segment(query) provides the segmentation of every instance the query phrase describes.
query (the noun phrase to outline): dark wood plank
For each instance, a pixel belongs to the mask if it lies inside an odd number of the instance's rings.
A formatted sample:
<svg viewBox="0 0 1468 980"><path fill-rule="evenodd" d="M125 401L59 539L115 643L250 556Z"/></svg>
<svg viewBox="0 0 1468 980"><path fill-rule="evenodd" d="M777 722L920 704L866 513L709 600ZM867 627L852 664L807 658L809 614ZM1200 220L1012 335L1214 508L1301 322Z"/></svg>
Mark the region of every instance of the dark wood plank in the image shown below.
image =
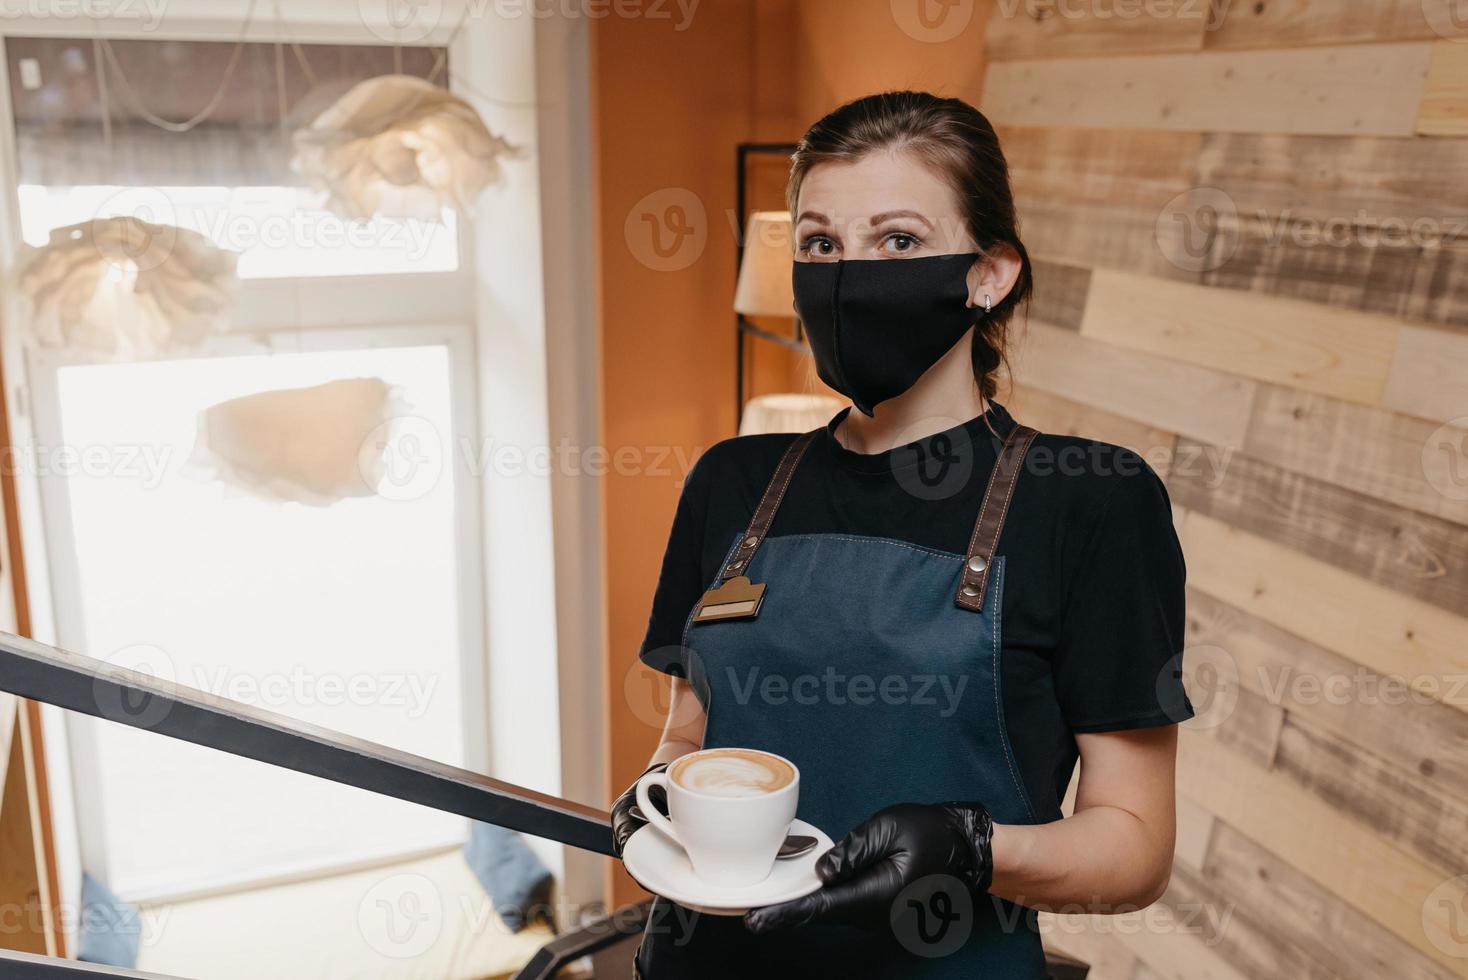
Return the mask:
<svg viewBox="0 0 1468 980"><path fill-rule="evenodd" d="M1283 543L1391 588L1457 613L1468 608L1468 535L1462 526L1237 453L1230 455L1192 439L1180 437L1175 464L1166 481L1174 502L1277 542Z"/></svg>
<svg viewBox="0 0 1468 980"><path fill-rule="evenodd" d="M1403 849L1444 871L1447 878L1468 866L1468 803L1443 793L1412 770L1403 769L1368 750L1329 735L1323 728L1287 713L1280 735L1274 768Z"/></svg>
<svg viewBox="0 0 1468 980"><path fill-rule="evenodd" d="M1285 717L1284 708L1244 686L1238 678L1227 676L1228 661L1220 664L1218 651L1209 651L1206 657L1195 647L1184 655L1184 680L1197 715L1189 728L1215 739L1261 768L1269 770L1273 766ZM1221 656L1230 657L1225 649Z"/></svg>
<svg viewBox="0 0 1468 980"><path fill-rule="evenodd" d="M1410 694L1402 683L1384 683L1381 677L1338 654L1264 622L1190 586L1187 599L1186 647L1214 646L1226 652L1236 670L1239 686L1287 710L1290 716L1376 754L1423 787L1468 805L1468 715L1444 703Z"/></svg>
<svg viewBox="0 0 1468 980"><path fill-rule="evenodd" d="M1197 255L1205 262L1213 237L1200 232L1194 224L1158 218L1167 208L1166 200L1155 205L1113 205L1056 201L1020 193L1017 203L1021 217L1021 237L1033 258L1077 266L1126 270L1162 278L1198 282L1200 263L1187 257Z"/></svg>
<svg viewBox="0 0 1468 980"><path fill-rule="evenodd" d="M1386 238L1367 228L1365 234L1348 231L1336 239L1328 229L1309 221L1260 219L1242 213L1235 222L1223 222L1210 234L1208 256L1201 263L1201 281L1210 286L1255 291L1421 321L1459 326L1468 325L1468 292L1460 288L1468 274L1468 239L1459 237L1421 244L1411 236Z"/></svg>
<svg viewBox="0 0 1468 980"><path fill-rule="evenodd" d="M1341 980L1448 980L1455 975L1291 866L1284 856L1272 853L1225 823L1217 824L1203 870L1176 866L1166 901L1201 903L1231 912L1225 929L1212 931L1221 954L1247 976L1261 978ZM1200 924L1206 924L1208 916L1194 916Z"/></svg>
<svg viewBox="0 0 1468 980"><path fill-rule="evenodd" d="M1462 190L1463 173L1468 172L1468 138L1386 138L1209 133L1202 135L1195 177L1199 186L1215 188L1226 194L1240 214L1273 222L1306 219L1322 224L1348 222L1366 232L1385 227L1427 238L1460 236L1468 230L1468 197Z"/></svg>
<svg viewBox="0 0 1468 980"><path fill-rule="evenodd" d="M1253 980L1340 980L1326 966L1316 961L1307 948L1263 926L1237 902L1214 888L1201 872L1180 863L1175 863L1170 881L1160 903L1172 910L1176 921L1195 934L1197 941L1213 950L1241 974Z"/></svg>
<svg viewBox="0 0 1468 980"><path fill-rule="evenodd" d="M1091 270L1084 267L1032 258L1034 287L1028 314L1045 323L1078 331L1084 313L1090 286Z"/></svg>
<svg viewBox="0 0 1468 980"><path fill-rule="evenodd" d="M1174 220L1168 207L1193 188L1196 161L1202 137L1199 133L1064 127L998 126L998 130L1019 208L1022 236L1033 257L1080 267L1113 267L1173 278L1196 279L1196 268L1168 257L1204 249L1208 242L1187 224Z"/></svg>

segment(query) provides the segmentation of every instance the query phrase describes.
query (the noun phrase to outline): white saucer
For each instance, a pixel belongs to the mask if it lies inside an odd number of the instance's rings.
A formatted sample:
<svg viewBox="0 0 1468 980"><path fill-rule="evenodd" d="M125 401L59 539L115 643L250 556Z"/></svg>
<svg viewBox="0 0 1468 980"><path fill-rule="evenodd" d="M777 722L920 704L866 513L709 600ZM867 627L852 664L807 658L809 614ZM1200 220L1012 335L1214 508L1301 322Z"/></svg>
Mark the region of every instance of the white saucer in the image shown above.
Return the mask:
<svg viewBox="0 0 1468 980"><path fill-rule="evenodd" d="M814 870L817 859L834 845L832 839L815 826L797 819L792 823L789 833L816 837L818 845L798 857L776 861L770 875L763 881L750 886L732 887L710 885L697 877L684 850L653 826L646 825L634 832L624 846L622 862L633 878L647 890L693 911L726 916L741 915L750 909L790 901L816 891L822 885Z"/></svg>

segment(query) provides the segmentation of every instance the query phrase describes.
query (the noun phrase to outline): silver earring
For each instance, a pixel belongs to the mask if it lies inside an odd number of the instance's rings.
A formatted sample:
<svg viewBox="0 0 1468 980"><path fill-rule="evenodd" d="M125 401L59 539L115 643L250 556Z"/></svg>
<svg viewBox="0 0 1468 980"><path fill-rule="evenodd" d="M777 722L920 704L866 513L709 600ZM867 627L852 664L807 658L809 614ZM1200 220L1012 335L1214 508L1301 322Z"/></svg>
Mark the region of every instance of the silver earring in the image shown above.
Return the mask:
<svg viewBox="0 0 1468 980"><path fill-rule="evenodd" d="M986 293L984 297L984 311L987 316L992 310L992 300L990 294Z"/></svg>

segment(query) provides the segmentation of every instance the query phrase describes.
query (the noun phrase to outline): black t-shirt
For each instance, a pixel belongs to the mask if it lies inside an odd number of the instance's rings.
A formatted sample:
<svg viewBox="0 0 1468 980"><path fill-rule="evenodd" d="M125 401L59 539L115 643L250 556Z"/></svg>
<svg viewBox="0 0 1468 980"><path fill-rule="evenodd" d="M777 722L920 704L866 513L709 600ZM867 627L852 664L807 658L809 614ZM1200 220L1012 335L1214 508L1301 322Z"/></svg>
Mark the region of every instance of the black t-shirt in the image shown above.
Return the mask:
<svg viewBox="0 0 1468 980"><path fill-rule="evenodd" d="M1182 722L1194 714L1181 684L1185 568L1164 483L1139 455L1124 448L1088 439L1041 433L1029 450L996 552L1005 558L1001 648L1001 684L1011 745L1036 812L1054 812L1068 785L1077 757L1074 734L1135 729ZM865 455L843 447L833 434L850 408L833 417L802 458L768 535L845 533L892 539L964 556L1000 443L1016 421L996 402L986 414L887 452ZM682 675L682 636L689 613L717 573L735 534L745 528L793 434L729 438L709 448L690 471L678 504L640 656L653 669Z"/></svg>

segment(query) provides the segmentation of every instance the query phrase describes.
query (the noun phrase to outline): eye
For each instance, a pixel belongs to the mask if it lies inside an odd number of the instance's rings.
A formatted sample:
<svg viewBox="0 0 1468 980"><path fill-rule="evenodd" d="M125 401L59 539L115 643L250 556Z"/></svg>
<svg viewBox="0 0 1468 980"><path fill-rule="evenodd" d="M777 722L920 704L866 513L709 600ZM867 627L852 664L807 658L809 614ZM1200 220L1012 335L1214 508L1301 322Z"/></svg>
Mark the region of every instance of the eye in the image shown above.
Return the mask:
<svg viewBox="0 0 1468 980"><path fill-rule="evenodd" d="M903 232L894 232L885 237L883 244L888 251L899 254L915 250L921 243L917 237Z"/></svg>
<svg viewBox="0 0 1468 980"><path fill-rule="evenodd" d="M826 236L813 234L800 243L799 250L804 255L821 258L833 256L837 249L836 243Z"/></svg>

